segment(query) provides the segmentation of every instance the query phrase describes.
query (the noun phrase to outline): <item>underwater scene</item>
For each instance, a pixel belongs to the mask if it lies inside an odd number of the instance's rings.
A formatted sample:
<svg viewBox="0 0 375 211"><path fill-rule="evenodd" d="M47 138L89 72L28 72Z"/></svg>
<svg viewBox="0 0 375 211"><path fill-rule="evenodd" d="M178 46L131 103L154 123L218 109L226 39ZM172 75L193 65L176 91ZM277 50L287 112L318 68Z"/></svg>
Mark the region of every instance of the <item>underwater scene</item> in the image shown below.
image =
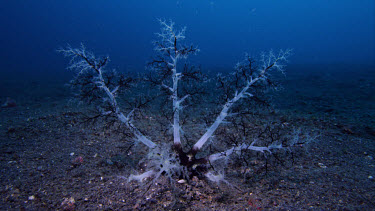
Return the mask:
<svg viewBox="0 0 375 211"><path fill-rule="evenodd" d="M375 210L375 2L371 0L284 0L171 0L141 1L137 0L109 1L90 0L38 1L15 0L1 2L0 11L1 32L0 107L0 210L278 210Z"/></svg>

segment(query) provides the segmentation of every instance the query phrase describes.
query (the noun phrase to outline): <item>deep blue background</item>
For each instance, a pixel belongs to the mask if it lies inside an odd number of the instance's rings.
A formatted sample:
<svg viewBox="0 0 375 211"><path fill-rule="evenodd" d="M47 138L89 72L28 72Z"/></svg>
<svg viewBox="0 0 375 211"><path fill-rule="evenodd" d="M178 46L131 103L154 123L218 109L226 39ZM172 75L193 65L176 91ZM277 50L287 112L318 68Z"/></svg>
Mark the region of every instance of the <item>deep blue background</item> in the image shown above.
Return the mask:
<svg viewBox="0 0 375 211"><path fill-rule="evenodd" d="M59 0L54 1L44 0L0 0L0 24L1 28L0 41L0 60L1 64L0 75L3 79L21 76L37 79L44 76L59 77L64 75L67 61L54 50L69 43L73 46L78 46L81 42L97 54L111 55L111 66L119 71L126 70L130 71L144 70L145 64L154 55L152 41L156 39L155 33L159 31L158 18L173 19L178 27L187 26L187 42L199 46L201 52L191 60L209 69L216 68L230 68L242 58L244 51L255 55L268 49L294 48L294 56L290 59L293 64L360 64L375 64L375 0L175 0Z"/></svg>

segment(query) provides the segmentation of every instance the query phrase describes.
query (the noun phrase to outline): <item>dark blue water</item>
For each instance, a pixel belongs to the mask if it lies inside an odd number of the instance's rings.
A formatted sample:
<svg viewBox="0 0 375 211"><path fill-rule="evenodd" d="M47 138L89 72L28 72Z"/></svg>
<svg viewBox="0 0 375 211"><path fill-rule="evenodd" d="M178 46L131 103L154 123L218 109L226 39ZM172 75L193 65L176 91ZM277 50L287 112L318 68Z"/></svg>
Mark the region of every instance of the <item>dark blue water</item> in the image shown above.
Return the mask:
<svg viewBox="0 0 375 211"><path fill-rule="evenodd" d="M256 55L269 49L294 48L294 56L289 60L294 64L330 64L334 63L347 64L375 64L375 4L373 0L330 0L291 0L287 1L265 0L173 0L141 1L135 0L117 1L75 0L53 1L30 1L22 0L8 1L2 0L0 6L0 18L1 32L0 46L1 78L7 80L23 77L36 80L54 80L55 75L59 78L65 75L66 60L60 55L56 53L56 49L68 43L77 47L81 42L98 54L111 56L111 67L121 71L135 71L144 70L145 65L154 54L152 41L156 39L155 33L160 29L157 18L172 19L178 27L187 26L186 42L198 45L201 51L197 56L192 57L191 61L209 69L218 68L232 68L237 61L241 60L244 52Z"/></svg>

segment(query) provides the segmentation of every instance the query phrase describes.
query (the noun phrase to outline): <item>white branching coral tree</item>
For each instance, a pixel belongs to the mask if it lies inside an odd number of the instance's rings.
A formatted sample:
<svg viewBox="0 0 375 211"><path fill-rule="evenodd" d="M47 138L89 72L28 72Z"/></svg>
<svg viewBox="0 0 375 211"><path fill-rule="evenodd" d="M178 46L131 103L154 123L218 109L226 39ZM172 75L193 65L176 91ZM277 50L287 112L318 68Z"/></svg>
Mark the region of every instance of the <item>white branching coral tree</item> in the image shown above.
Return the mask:
<svg viewBox="0 0 375 211"><path fill-rule="evenodd" d="M284 148L281 144L273 143L267 146L257 146L255 141L245 140L241 143L222 152L212 154L202 158L197 158L196 156L214 135L217 130L225 121L230 116L235 114L231 113L231 109L237 104L241 104L241 99L254 97L250 90L256 84L266 80L270 71L276 70L283 71L284 65L291 53L291 50L280 51L277 55L272 51L266 54L261 55L261 65L255 70L251 68L247 70L240 62L236 67L237 71L248 72L241 75L242 87L236 87L233 93L227 94L226 102L223 104L221 110L213 122L189 150L186 143L182 143L181 132L180 117L184 102L191 96L188 93L180 97L179 90L181 79L187 75L180 69L179 61L188 57L189 55L198 53L199 49L193 46L186 46L182 42L185 38L185 28L180 30L176 30L172 21L168 22L160 20L161 28L161 32L156 35L160 38L155 44L155 49L158 53L156 58L153 62L153 67L163 74L163 80L160 80L159 86L167 91L172 102L173 119L172 123L173 135L173 146L151 140L151 138L145 136L136 126L133 122L133 118L134 109L126 112L120 108L116 98L116 93L121 86L110 86L103 76L105 67L108 61L108 57L101 58L97 58L91 53L87 51L83 45L79 48L73 48L69 47L58 50L71 59L71 65L67 68L77 70L78 76L89 72L94 76L89 79L95 87L100 89L109 106L108 105L101 115L114 115L127 127L137 141L141 142L148 147L150 151L146 160L149 162L147 171L138 175L130 175L129 180L135 180L142 181L144 178L153 177L155 181L160 175L164 174L170 177L176 176L187 179L195 175L202 176L214 181L223 180L223 176L211 171L212 163L228 158L235 153L247 151L257 151L263 153L272 153L273 150ZM215 143L215 140L209 143Z"/></svg>

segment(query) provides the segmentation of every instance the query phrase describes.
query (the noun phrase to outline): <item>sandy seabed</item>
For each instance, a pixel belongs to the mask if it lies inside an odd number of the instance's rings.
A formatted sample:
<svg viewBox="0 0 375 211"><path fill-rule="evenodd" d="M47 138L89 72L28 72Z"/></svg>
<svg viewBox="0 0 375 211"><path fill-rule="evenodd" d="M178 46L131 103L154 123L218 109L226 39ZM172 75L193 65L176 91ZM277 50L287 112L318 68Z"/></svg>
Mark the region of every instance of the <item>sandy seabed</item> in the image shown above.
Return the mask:
<svg viewBox="0 0 375 211"><path fill-rule="evenodd" d="M232 166L225 177L231 185L214 183L194 178L187 184L171 183L164 177L150 186L127 181L126 176L133 172L136 165L129 154L133 154L126 137L116 131L114 127L100 121L91 124L81 123L86 110L85 105L78 105L70 101L72 95L69 89L60 84L54 84L31 82L17 83L17 87L10 84L3 84L8 90L6 94L15 99L17 107L0 109L0 178L0 210L194 210L375 210L375 95L375 71L337 72L305 72L301 75L296 72L288 73L284 83L284 88L275 95L275 106L276 112L270 113L268 119L282 120L286 127L303 126L304 129L318 132L319 136L315 142L294 149L293 157L284 162L267 162L260 156L256 157L248 167ZM0 99L5 102L5 95Z"/></svg>

